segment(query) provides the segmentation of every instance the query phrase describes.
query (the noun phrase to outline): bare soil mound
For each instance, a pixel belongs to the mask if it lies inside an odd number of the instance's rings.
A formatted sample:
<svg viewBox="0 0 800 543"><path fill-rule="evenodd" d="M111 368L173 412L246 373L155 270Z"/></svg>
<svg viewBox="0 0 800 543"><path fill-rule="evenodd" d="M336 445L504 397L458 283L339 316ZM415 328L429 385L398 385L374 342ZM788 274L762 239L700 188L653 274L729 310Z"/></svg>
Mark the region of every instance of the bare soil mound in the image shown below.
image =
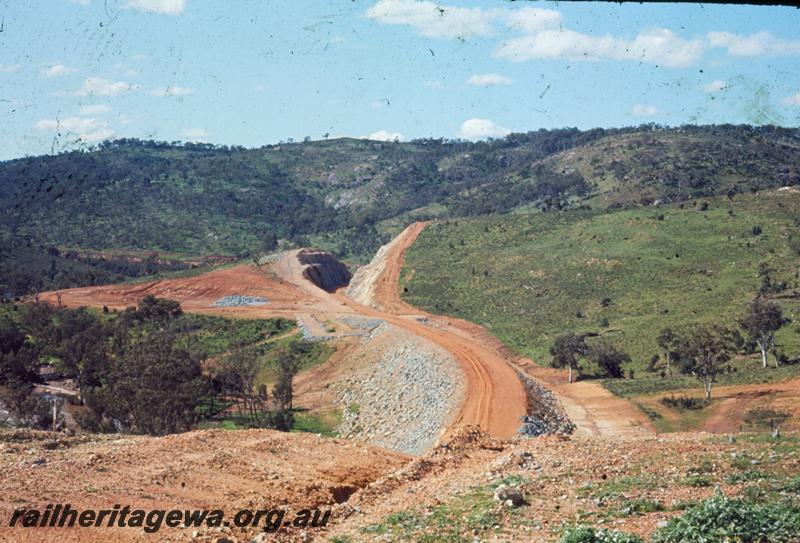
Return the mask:
<svg viewBox="0 0 800 543"><path fill-rule="evenodd" d="M409 458L401 454L344 440L322 438L309 434L289 434L268 430L227 431L207 430L156 438L140 436L67 436L42 432L19 431L0 433L0 517L5 525L15 509L29 507L43 508L49 503L69 503L74 508L111 509L115 503L145 509L222 509L231 516L239 509L287 507L295 511L310 507L330 508L349 498L352 493L408 462ZM149 536L136 528L12 529L5 527L0 530L0 540L20 542L63 541L186 541L191 539L190 532L165 528L157 534ZM233 537L255 536L256 531L241 532L233 529Z"/></svg>

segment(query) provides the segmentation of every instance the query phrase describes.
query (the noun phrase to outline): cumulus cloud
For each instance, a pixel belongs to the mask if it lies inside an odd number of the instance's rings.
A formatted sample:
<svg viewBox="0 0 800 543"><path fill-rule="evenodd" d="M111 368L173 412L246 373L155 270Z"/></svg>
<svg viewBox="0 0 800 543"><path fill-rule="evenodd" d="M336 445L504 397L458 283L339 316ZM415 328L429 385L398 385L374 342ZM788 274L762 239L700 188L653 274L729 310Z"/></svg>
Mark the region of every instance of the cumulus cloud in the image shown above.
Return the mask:
<svg viewBox="0 0 800 543"><path fill-rule="evenodd" d="M632 39L611 35L594 35L566 29L562 14L558 11L528 6L517 8L501 7L485 9L450 6L426 0L379 0L365 12L367 17L381 24L408 26L421 36L445 39L492 36L500 26L519 32L519 36L504 41L494 52L495 57L518 62L537 59L563 59L574 61L626 60L655 64L671 68L685 68L696 64L708 48L725 48L729 55L737 57L754 57L762 55L800 55L800 40L781 39L766 31L745 35L726 32L710 32L704 36L684 38L667 28L652 28L643 30Z"/></svg>
<svg viewBox="0 0 800 543"><path fill-rule="evenodd" d="M120 81L113 81L98 77L89 77L84 82L82 86L76 93L81 96L95 95L98 96L117 96L126 93L136 88L128 82Z"/></svg>
<svg viewBox="0 0 800 543"><path fill-rule="evenodd" d="M495 15L489 11L478 8L470 8L447 6L428 1L412 0L380 0L366 11L366 16L382 24L411 26L417 33L423 36L437 38L454 38L470 36L487 36L493 33L491 22Z"/></svg>
<svg viewBox="0 0 800 543"><path fill-rule="evenodd" d="M723 80L714 80L701 87L702 91L708 93L714 93L719 92L727 88L727 82Z"/></svg>
<svg viewBox="0 0 800 543"><path fill-rule="evenodd" d="M470 85L474 86L489 87L493 86L510 85L512 81L510 78L496 73L491 73L487 74L475 74L470 77L468 81Z"/></svg>
<svg viewBox="0 0 800 543"><path fill-rule="evenodd" d="M776 37L766 30L745 36L727 32L710 32L707 36L709 47L725 48L730 56L743 57L755 57L765 55L783 56L794 55L800 55L800 40L786 40Z"/></svg>
<svg viewBox="0 0 800 543"><path fill-rule="evenodd" d="M204 129L200 128L186 128L181 131L181 136L185 139L193 141L201 141L208 136L208 132Z"/></svg>
<svg viewBox="0 0 800 543"><path fill-rule="evenodd" d="M401 141L405 139L402 133L396 132L391 132L384 130L379 130L368 135L364 139L379 141Z"/></svg>
<svg viewBox="0 0 800 543"><path fill-rule="evenodd" d="M80 115L100 115L105 114L111 112L112 108L110 106L103 104L94 104L80 107Z"/></svg>
<svg viewBox="0 0 800 543"><path fill-rule="evenodd" d="M175 86L167 86L167 87L155 89L151 92L152 95L162 97L166 97L183 96L191 94L195 91L193 89L185 87Z"/></svg>
<svg viewBox="0 0 800 543"><path fill-rule="evenodd" d="M21 64L17 64L7 65L0 64L0 73L13 73L18 71L22 68Z"/></svg>
<svg viewBox="0 0 800 543"><path fill-rule="evenodd" d="M500 45L494 53L496 57L512 61L519 62L535 59L565 59L573 61L628 60L657 64L674 68L687 67L697 62L703 53L703 41L699 39L685 40L668 29L662 28L653 28L641 32L632 41L608 35L598 37L566 29L556 30L548 30L508 40Z"/></svg>
<svg viewBox="0 0 800 543"><path fill-rule="evenodd" d="M634 116L639 117L652 117L657 115L661 112L656 106L650 105L637 104L633 106L631 112Z"/></svg>
<svg viewBox="0 0 800 543"><path fill-rule="evenodd" d="M463 122L458 133L459 137L470 140L482 139L492 137L504 137L512 132L508 129L499 125L492 121L487 119L476 118L472 118Z"/></svg>
<svg viewBox="0 0 800 543"><path fill-rule="evenodd" d="M366 16L382 24L411 26L419 35L436 38L457 38L489 36L495 34L495 24L500 23L510 28L529 33L549 28L557 28L561 22L561 14L553 10L529 7L511 9L507 8L496 8L488 9L451 6L424 0L380 0L366 11Z"/></svg>
<svg viewBox="0 0 800 543"><path fill-rule="evenodd" d="M781 104L789 106L800 106L800 92L795 93L795 94L788 96L781 100Z"/></svg>
<svg viewBox="0 0 800 543"><path fill-rule="evenodd" d="M125 6L127 8L141 11L158 13L176 15L182 13L185 7L186 0L129 0Z"/></svg>
<svg viewBox="0 0 800 543"><path fill-rule="evenodd" d="M68 74L76 71L76 69L71 67L66 66L61 64L56 64L46 68L41 71L42 75L49 77L56 77Z"/></svg>
<svg viewBox="0 0 800 543"><path fill-rule="evenodd" d="M563 21L561 13L557 11L553 10L531 7L525 7L507 12L505 19L506 24L512 29L520 30L526 34L530 34L549 29L559 28Z"/></svg>
<svg viewBox="0 0 800 543"><path fill-rule="evenodd" d="M73 136L77 139L87 143L95 143L112 137L116 134L105 121L101 121L95 118L87 117L72 116L64 119L42 119L35 124L36 129L57 133L58 135Z"/></svg>

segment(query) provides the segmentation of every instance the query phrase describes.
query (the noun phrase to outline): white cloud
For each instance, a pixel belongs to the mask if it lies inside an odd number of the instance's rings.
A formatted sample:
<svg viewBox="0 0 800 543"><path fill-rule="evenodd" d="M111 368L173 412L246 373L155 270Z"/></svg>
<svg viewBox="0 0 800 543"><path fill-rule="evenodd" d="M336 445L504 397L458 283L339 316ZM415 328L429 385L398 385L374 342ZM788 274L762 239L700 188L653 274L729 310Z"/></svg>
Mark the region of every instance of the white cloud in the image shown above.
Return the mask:
<svg viewBox="0 0 800 543"><path fill-rule="evenodd" d="M90 77L85 80L83 86L75 93L81 96L93 95L100 96L117 96L128 92L136 88L129 83L122 81L113 81L98 77Z"/></svg>
<svg viewBox="0 0 800 543"><path fill-rule="evenodd" d="M727 82L723 80L714 80L701 87L701 91L708 93L714 93L719 92L727 88Z"/></svg>
<svg viewBox="0 0 800 543"><path fill-rule="evenodd" d="M34 124L37 129L58 133L60 135L73 136L82 141L88 143L93 143L114 137L115 133L110 127L107 122L88 117L71 116L61 120L55 119L43 119Z"/></svg>
<svg viewBox="0 0 800 543"><path fill-rule="evenodd" d="M0 73L11 73L19 71L22 67L21 64L6 65L0 64Z"/></svg>
<svg viewBox="0 0 800 543"><path fill-rule="evenodd" d="M142 11L176 15L181 13L185 9L186 0L129 0L125 6L127 8Z"/></svg>
<svg viewBox="0 0 800 543"><path fill-rule="evenodd" d="M123 63L117 63L113 66L113 70L126 76L127 77L133 77L139 74L138 70L134 69Z"/></svg>
<svg viewBox="0 0 800 543"><path fill-rule="evenodd" d="M426 87L433 88L441 88L445 85L440 81L436 80L428 80L423 83Z"/></svg>
<svg viewBox="0 0 800 543"><path fill-rule="evenodd" d="M565 59L575 61L596 61L605 59L638 61L676 68L689 66L698 61L703 51L703 41L699 39L686 40L678 36L668 29L662 28L653 28L641 32L632 41L608 35L598 37L566 29L558 30L546 30L532 35L515 38L502 43L494 53L496 57L518 62L535 59Z"/></svg>
<svg viewBox="0 0 800 543"><path fill-rule="evenodd" d="M463 122L458 133L459 137L466 139L473 140L482 139L492 137L504 137L512 132L508 129L499 125L488 119L472 118Z"/></svg>
<svg viewBox="0 0 800 543"><path fill-rule="evenodd" d="M781 100L781 104L789 106L800 106L800 92L795 93L795 94L788 96Z"/></svg>
<svg viewBox="0 0 800 543"><path fill-rule="evenodd" d="M410 0L380 0L366 11L366 16L382 24L393 25L409 25L419 34L423 36L437 38L453 38L477 36L487 36L493 33L491 21L496 14L477 8L465 8L440 5L430 1Z"/></svg>
<svg viewBox="0 0 800 543"><path fill-rule="evenodd" d="M496 73L490 73L488 74L474 74L468 79L468 83L473 86L489 87L494 86L509 85L513 82L510 78Z"/></svg>
<svg viewBox="0 0 800 543"><path fill-rule="evenodd" d="M702 38L684 39L667 28L653 28L644 30L631 40L609 35L595 36L566 29L560 11L532 7L483 9L447 6L424 0L380 0L366 11L366 16L382 24L411 26L421 36L440 38L458 38L470 36L487 36L495 34L495 25L502 24L524 35L504 41L495 51L496 57L518 62L535 59L558 59L595 61L604 59L637 61L677 68L694 65L702 55L707 42Z"/></svg>
<svg viewBox="0 0 800 543"><path fill-rule="evenodd" d="M490 36L495 33L494 23L501 22L510 28L530 33L546 29L557 28L561 23L562 18L560 13L553 10L530 7L516 9L500 8L485 9L450 6L425 0L378 0L366 13L367 17L382 24L411 26L419 35L436 38L457 38Z"/></svg>
<svg viewBox="0 0 800 543"><path fill-rule="evenodd" d="M68 0L72 3L84 6L86 6L90 5L91 1L92 0Z"/></svg>
<svg viewBox="0 0 800 543"><path fill-rule="evenodd" d="M548 29L559 28L562 23L562 16L560 12L553 10L531 7L525 7L523 8L509 11L505 18L507 25L512 29L517 29L527 34L531 34Z"/></svg>
<svg viewBox="0 0 800 543"><path fill-rule="evenodd" d="M208 132L201 128L186 128L181 131L181 136L185 139L193 141L201 141L208 136Z"/></svg>
<svg viewBox="0 0 800 543"><path fill-rule="evenodd" d="M112 108L110 106L103 104L96 104L92 105L87 105L80 108L80 115L100 115L105 114L111 112Z"/></svg>
<svg viewBox="0 0 800 543"><path fill-rule="evenodd" d="M66 66L61 64L56 64L46 68L41 71L42 75L49 77L56 77L68 74L76 71L76 69L71 67Z"/></svg>
<svg viewBox="0 0 800 543"><path fill-rule="evenodd" d="M762 31L746 36L725 32L709 32L707 37L710 47L725 48L730 55L740 57L755 57L763 55L800 55L800 40L785 40L777 37L766 31Z"/></svg>
<svg viewBox="0 0 800 543"><path fill-rule="evenodd" d="M631 112L634 116L639 117L652 117L657 115L661 112L657 107L650 105L646 105L638 104L633 106Z"/></svg>
<svg viewBox="0 0 800 543"><path fill-rule="evenodd" d="M168 87L151 90L151 94L155 96L164 97L183 96L191 94L194 92L194 89L184 87L176 86L166 86Z"/></svg>
<svg viewBox="0 0 800 543"><path fill-rule="evenodd" d="M384 130L380 130L370 134L363 139L373 140L378 141L400 141L404 140L403 134L396 132L391 132Z"/></svg>

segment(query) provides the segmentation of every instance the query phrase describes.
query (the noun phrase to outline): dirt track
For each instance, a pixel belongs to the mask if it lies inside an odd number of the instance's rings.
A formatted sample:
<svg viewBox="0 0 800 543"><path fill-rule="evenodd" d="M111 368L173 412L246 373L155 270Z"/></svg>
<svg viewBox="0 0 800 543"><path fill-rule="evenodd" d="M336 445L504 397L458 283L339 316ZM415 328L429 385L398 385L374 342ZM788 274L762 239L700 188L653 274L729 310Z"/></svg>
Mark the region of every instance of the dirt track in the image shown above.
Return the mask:
<svg viewBox="0 0 800 543"><path fill-rule="evenodd" d="M627 437L652 433L654 428L640 409L627 400L615 396L599 384L587 381L567 384L566 372L538 366L531 360L519 357L482 327L459 319L434 316L409 305L400 298L397 285L402 270L405 251L412 245L425 227L425 223L418 222L411 225L385 248L384 262L375 266L371 289L358 288L358 298L361 303L374 306L392 314L413 317L425 316L436 327L440 343L465 362L465 371L476 390L469 394L465 411L491 412L492 408L480 404L482 393L493 394L496 390L515 391L511 398L504 398L505 409L513 409L510 403L520 401L516 391L520 384L510 365L515 365L531 377L542 382L556 394L579 432L588 435L611 437ZM430 330L432 326L425 326L424 331ZM476 402L469 406L472 397Z"/></svg>

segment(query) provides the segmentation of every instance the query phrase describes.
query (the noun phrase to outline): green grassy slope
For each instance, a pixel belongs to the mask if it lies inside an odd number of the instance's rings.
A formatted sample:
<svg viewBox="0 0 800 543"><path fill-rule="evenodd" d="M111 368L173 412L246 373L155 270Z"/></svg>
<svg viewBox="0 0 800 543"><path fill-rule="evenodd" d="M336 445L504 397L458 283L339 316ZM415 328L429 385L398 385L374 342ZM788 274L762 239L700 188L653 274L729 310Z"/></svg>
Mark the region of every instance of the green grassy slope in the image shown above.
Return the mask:
<svg viewBox="0 0 800 543"><path fill-rule="evenodd" d="M590 203L597 206L635 204L656 195L678 199L727 191L733 183L748 187L754 177L767 187L800 182L800 129L724 125L664 129L650 126L582 131L575 129L541 130L485 142L429 140L395 143L348 139L272 145L256 149L195 144L177 145L148 141L126 140L102 144L100 149L0 162L0 233L50 246L95 249L130 249L203 254L248 255L271 249L280 239L302 245L310 241L336 251L339 256L366 257L376 249L387 226L416 217L450 217L507 212L521 207L540 208Z"/></svg>
<svg viewBox="0 0 800 543"><path fill-rule="evenodd" d="M433 312L461 317L487 326L507 345L543 364L549 363L548 349L555 337L566 330L598 332L624 348L633 357L630 365L640 377L650 357L657 352L656 335L665 326L679 328L693 323L712 322L733 326L759 287L758 265L765 261L773 268L772 279L786 281L790 287L779 299L787 315L795 319L800 313L800 298L790 298L797 288L800 260L789 239L800 239L800 192L783 190L736 197L732 202L724 198L700 200L684 204L607 212L577 211L446 221L431 224L407 253L403 278L406 301ZM791 358L800 355L800 335L796 322L781 329L777 339L780 346ZM762 227L761 235L752 235L754 225ZM708 202L708 210L702 211L702 202Z"/></svg>

